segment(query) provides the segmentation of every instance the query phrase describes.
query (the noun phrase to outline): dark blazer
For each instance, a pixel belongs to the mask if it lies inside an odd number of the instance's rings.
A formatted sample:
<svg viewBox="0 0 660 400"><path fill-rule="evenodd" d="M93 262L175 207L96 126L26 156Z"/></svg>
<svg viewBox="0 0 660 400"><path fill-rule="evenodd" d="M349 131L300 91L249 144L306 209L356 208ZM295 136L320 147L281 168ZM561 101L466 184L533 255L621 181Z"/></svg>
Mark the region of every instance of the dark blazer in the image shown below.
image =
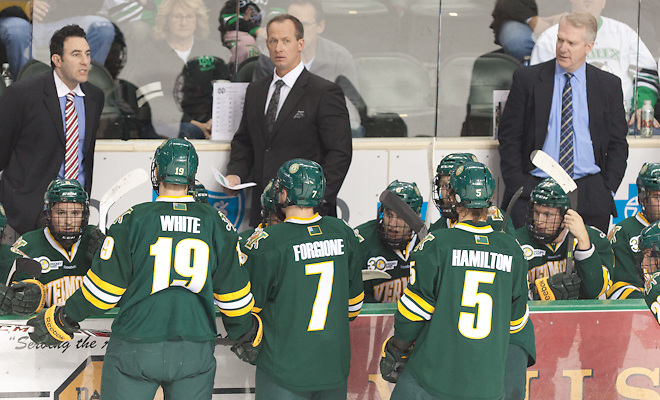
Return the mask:
<svg viewBox="0 0 660 400"><path fill-rule="evenodd" d="M317 162L323 167L326 180L326 192L325 196L331 215L335 214L337 194L344 180L352 159L352 139L348 115L342 90L338 85L303 70L287 97L279 113L271 134L266 135L265 112L267 95L272 76L255 81L248 85L241 123L231 142L230 160L227 167L228 174L240 176L243 182L252 181L257 183L252 196L250 225L256 226L260 219L260 196L267 182L276 176L277 171L284 162L294 158L306 158Z"/></svg>
<svg viewBox="0 0 660 400"><path fill-rule="evenodd" d="M527 198L538 180L534 179L529 173L534 167L529 158L532 151L543 147L547 131L551 106L554 83L555 59L544 63L516 70L514 74L511 88L500 123L498 135L501 171L506 187L503 204L506 205L517 188L521 186L525 187L522 198ZM627 128L623 105L623 97L620 79L614 75L587 64L586 71L590 132L596 164L600 167L604 186L615 193L621 182L626 169L628 153L628 145L626 140ZM614 202L606 205L615 213ZM611 200L609 192L605 192Z"/></svg>
<svg viewBox="0 0 660 400"><path fill-rule="evenodd" d="M3 172L0 181L0 201L5 207L9 224L20 234L39 228L40 213L43 208L43 197L49 183L56 178L64 159L65 151L65 136L59 101L52 71L34 78L11 85L0 96L0 156L0 168ZM92 184L94 150L99 120L104 104L104 95L101 89L89 83L82 83L81 88L84 93L85 113L84 172L86 176L85 189L89 194Z"/></svg>

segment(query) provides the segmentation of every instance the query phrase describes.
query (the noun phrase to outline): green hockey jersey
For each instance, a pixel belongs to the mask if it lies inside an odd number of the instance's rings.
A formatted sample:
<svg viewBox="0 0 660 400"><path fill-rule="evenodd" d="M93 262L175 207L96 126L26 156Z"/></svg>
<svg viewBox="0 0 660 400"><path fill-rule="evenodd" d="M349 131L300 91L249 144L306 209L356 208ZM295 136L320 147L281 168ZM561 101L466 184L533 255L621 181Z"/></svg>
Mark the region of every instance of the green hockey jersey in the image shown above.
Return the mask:
<svg viewBox="0 0 660 400"><path fill-rule="evenodd" d="M504 222L503 213L499 208L495 206L491 206L488 211L487 223L491 226L494 231L501 231ZM450 220L443 216L441 216L437 221L431 224L429 230L432 231L439 229L450 228L457 223ZM512 235L515 229L513 225L512 221L509 217L506 224L506 232Z"/></svg>
<svg viewBox="0 0 660 400"><path fill-rule="evenodd" d="M250 312L254 303L247 272L239 263L238 235L230 222L210 205L196 202L191 196L175 197L160 196L155 202L136 205L120 215L110 228L100 251L83 281L83 286L66 303L65 313L75 321L80 321L90 315L99 315L116 305L120 307L112 326L112 336L131 342L157 342L175 339L190 341L211 341L216 335L215 303L220 309L225 327L230 338L235 340L248 331L252 323Z"/></svg>
<svg viewBox="0 0 660 400"><path fill-rule="evenodd" d="M359 246L363 256L362 268L369 270L380 270L390 274L391 279L376 279L364 281L365 302L397 303L408 283L410 272L410 256L417 242L417 235L414 233L405 250L393 250L382 243L377 234L378 220L371 220L357 227L355 231L359 241Z"/></svg>
<svg viewBox="0 0 660 400"><path fill-rule="evenodd" d="M635 256L638 252L638 241L642 230L650 224L640 211L635 215L627 218L615 225L611 230L608 236L615 256L615 261L612 270L612 287L608 290L607 297L611 299L640 298L645 297L642 289L644 284L637 271Z"/></svg>
<svg viewBox="0 0 660 400"><path fill-rule="evenodd" d="M645 283L644 290L644 297L647 304L654 316L656 321L660 325L660 271L655 271L651 276L649 280Z"/></svg>
<svg viewBox="0 0 660 400"><path fill-rule="evenodd" d="M528 321L526 273L527 263L520 248L511 235L495 231L485 223L473 223L468 221L456 224L454 228L433 231L418 244L412 256L410 284L399 302L395 318L395 336L405 341L415 341L411 356L405 367L431 395L441 398L464 399L498 399L503 392L505 363L511 334L522 330Z"/></svg>
<svg viewBox="0 0 660 400"><path fill-rule="evenodd" d="M40 263L42 272L38 280L44 284L46 295L45 306L49 307L53 305L63 306L65 302L82 284L84 276L90 268L90 261L86 255L91 231L97 227L87 226L80 239L68 251L59 244L47 228L27 232L16 240L12 247L16 251L14 254L15 258L23 257L20 252ZM32 278L24 274L16 273L14 281Z"/></svg>
<svg viewBox="0 0 660 400"><path fill-rule="evenodd" d="M259 312L264 325L263 347L256 364L280 385L290 390L301 391L324 390L339 387L345 383L349 373L350 361L350 344L349 321L357 316L360 311L364 297L361 276L362 259L355 234L342 220L332 217L321 217L317 214L311 219L289 218L283 223L256 230L243 247L247 259L245 266L250 274L255 301L255 310Z"/></svg>

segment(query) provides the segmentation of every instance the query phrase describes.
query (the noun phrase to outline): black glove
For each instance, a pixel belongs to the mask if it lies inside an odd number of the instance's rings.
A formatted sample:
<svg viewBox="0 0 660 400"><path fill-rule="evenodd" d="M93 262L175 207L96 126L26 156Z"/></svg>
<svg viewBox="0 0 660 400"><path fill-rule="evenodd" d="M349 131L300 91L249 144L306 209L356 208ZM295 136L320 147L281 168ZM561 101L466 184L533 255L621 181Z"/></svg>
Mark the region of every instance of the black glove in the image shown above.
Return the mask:
<svg viewBox="0 0 660 400"><path fill-rule="evenodd" d="M65 315L63 306L54 306L43 310L36 316L27 321L27 325L33 326L34 330L29 333L30 339L37 343L41 343L50 346L55 346L61 343L72 339L74 332L80 328L78 323L70 319Z"/></svg>
<svg viewBox="0 0 660 400"><path fill-rule="evenodd" d="M380 368L383 379L389 382L396 383L399 377L402 372L412 350L412 342L405 342L393 336L386 340L383 345L383 350L380 362Z"/></svg>
<svg viewBox="0 0 660 400"><path fill-rule="evenodd" d="M90 266L96 252L103 243L105 239L106 235L102 233L98 227L92 225L89 232L89 240L85 254L85 256L88 261Z"/></svg>
<svg viewBox="0 0 660 400"><path fill-rule="evenodd" d="M45 304L46 290L41 282L33 279L27 279L12 285L10 289L14 291L15 295L12 301L12 313L18 315L30 315L38 312L42 310Z"/></svg>
<svg viewBox="0 0 660 400"><path fill-rule="evenodd" d="M235 353L241 360L249 363L254 364L261 349L261 345L263 336L263 325L260 317L256 313L252 313L253 319L252 326L248 332L241 336L231 348L231 351Z"/></svg>
<svg viewBox="0 0 660 400"><path fill-rule="evenodd" d="M12 314L12 302L15 296L15 294L13 290L4 284L0 283L0 315L8 315Z"/></svg>
<svg viewBox="0 0 660 400"><path fill-rule="evenodd" d="M581 281L581 279L576 272L569 275L563 273L559 273L547 278L542 278L536 279L532 288L533 298L536 300L562 300L577 299L579 296L579 292Z"/></svg>

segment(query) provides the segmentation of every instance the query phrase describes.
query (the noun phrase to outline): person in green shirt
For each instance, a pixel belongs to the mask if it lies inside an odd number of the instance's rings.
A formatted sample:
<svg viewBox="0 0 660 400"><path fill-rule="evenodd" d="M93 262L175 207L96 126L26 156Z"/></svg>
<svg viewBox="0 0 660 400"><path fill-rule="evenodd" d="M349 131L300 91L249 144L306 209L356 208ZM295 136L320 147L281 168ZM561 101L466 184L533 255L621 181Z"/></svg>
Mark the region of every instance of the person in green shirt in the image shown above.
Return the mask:
<svg viewBox="0 0 660 400"><path fill-rule="evenodd" d="M632 216L625 219L614 226L608 235L615 257L614 267L612 271L612 287L608 290L607 297L611 299L644 298L643 287L644 283L639 270L635 257L639 252L639 236L642 230L660 219L660 163L645 163L640 170L636 182L638 193L638 201L641 211Z"/></svg>
<svg viewBox="0 0 660 400"><path fill-rule="evenodd" d="M363 256L362 268L368 270L377 270L386 272L392 277L389 279L374 279L364 281L365 302L397 303L408 283L410 271L410 256L414 248L419 241L417 234L393 211L380 204L377 218L360 225L355 229ZM395 180L386 188L398 196L420 216L423 200L416 183L403 182Z"/></svg>
<svg viewBox="0 0 660 400"><path fill-rule="evenodd" d="M276 206L278 194L272 189L275 182L276 178L272 178L268 183L262 192L260 200L261 206L261 216L262 220L256 228L243 231L239 233L239 242L243 245L248 238L258 229L262 229L268 226L274 225L282 222L284 218L281 212L278 213Z"/></svg>
<svg viewBox="0 0 660 400"><path fill-rule="evenodd" d="M101 395L104 400L125 399L128 392L131 399L153 399L158 387L162 387L166 399L211 400L216 367L214 350L217 332L215 310L219 308L229 338L238 342L231 348L245 361L254 361L259 350L262 334L260 319L250 314L254 301L247 272L240 264L244 257L238 247L238 235L230 222L210 205L196 202L187 192L193 184L198 164L197 154L192 144L182 139L170 139L159 146L155 153L152 168L152 183L159 196L155 202L139 204L127 210L115 220L83 281L83 285L62 306L54 305L27 321L35 330L29 334L33 341L53 346L71 339L80 322L89 316L102 314L115 306L119 307L105 355L101 381Z"/></svg>
<svg viewBox="0 0 660 400"><path fill-rule="evenodd" d="M639 239L639 251L635 261L642 273L644 281L644 299L654 316L656 321L660 324L660 221L656 221L642 230Z"/></svg>
<svg viewBox="0 0 660 400"><path fill-rule="evenodd" d="M512 236L492 229L486 221L495 187L495 182L488 168L480 163L468 161L457 167L450 179L450 186L454 193L458 223L452 228L433 231L417 245L412 258L410 282L399 302L394 325L394 335L384 343L380 367L384 379L397 383L390 399L446 399L450 398L496 400L504 394L504 373L510 335L524 328L528 320L526 272L527 263L518 244Z"/></svg>

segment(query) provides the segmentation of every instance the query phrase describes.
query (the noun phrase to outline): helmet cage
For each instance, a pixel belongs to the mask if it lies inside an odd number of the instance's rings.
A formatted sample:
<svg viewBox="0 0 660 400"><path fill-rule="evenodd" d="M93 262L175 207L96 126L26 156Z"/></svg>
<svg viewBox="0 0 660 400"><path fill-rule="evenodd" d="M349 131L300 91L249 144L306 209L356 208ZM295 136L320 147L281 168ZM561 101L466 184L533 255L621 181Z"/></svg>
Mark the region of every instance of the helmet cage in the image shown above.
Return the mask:
<svg viewBox="0 0 660 400"><path fill-rule="evenodd" d="M67 247L72 245L78 241L84 232L88 224L90 211L88 195L77 180L65 180L57 179L50 183L44 197L44 211L47 227L53 237L62 245ZM82 204L81 221L79 227L72 232L61 232L59 227L63 224L59 220L60 216L54 213L54 209L57 204Z"/></svg>
<svg viewBox="0 0 660 400"><path fill-rule="evenodd" d="M402 219L381 204L378 211L377 222L377 235L379 239L384 245L393 250L402 250L406 248L413 236L413 232L409 225Z"/></svg>
<svg viewBox="0 0 660 400"><path fill-rule="evenodd" d="M526 217L526 226L530 236L537 242L543 244L547 244L553 242L560 234L563 229L562 224L567 209L562 207L553 207L542 204L532 199L528 203ZM544 225L545 229L540 228L541 223L535 209L535 205L538 205L550 207L559 211L552 219L546 218Z"/></svg>

